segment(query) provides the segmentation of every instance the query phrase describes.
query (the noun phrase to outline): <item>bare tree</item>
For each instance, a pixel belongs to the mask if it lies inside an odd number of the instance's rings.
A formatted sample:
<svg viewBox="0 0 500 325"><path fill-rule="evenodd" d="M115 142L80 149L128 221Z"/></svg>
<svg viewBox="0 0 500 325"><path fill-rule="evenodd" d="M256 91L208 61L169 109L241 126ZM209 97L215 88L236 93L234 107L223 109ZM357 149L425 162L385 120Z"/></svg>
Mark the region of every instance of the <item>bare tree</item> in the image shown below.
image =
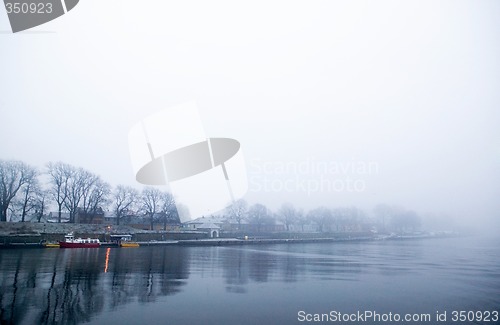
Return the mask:
<svg viewBox="0 0 500 325"><path fill-rule="evenodd" d="M20 161L10 161L0 160L0 221L7 221L7 212L13 198L14 198L21 187L36 178L36 173L35 169Z"/></svg>
<svg viewBox="0 0 500 325"><path fill-rule="evenodd" d="M386 230L386 226L387 226L386 222L391 218L394 212L394 208L386 204L378 204L374 209L374 211L375 215L381 224L381 228L384 232Z"/></svg>
<svg viewBox="0 0 500 325"><path fill-rule="evenodd" d="M146 213L146 214L150 221L150 229L153 230L154 228L155 215L161 210L161 205L163 194L159 189L151 187L147 187L142 190L141 200L142 206Z"/></svg>
<svg viewBox="0 0 500 325"><path fill-rule="evenodd" d="M246 201L242 199L239 199L231 204L228 208L228 212L230 217L234 219L238 224L238 230L241 230L241 223L247 215L248 209L248 205Z"/></svg>
<svg viewBox="0 0 500 325"><path fill-rule="evenodd" d="M135 189L131 187L120 185L118 185L115 190L113 194L113 208L116 218L117 225L120 225L120 220L124 217L127 212L129 212L138 201L139 199L139 192Z"/></svg>
<svg viewBox="0 0 500 325"><path fill-rule="evenodd" d="M40 188L40 189L35 192L35 199L34 203L35 213L37 220L37 222L41 222L41 218L43 217L49 200L48 201L49 192L46 190Z"/></svg>
<svg viewBox="0 0 500 325"><path fill-rule="evenodd" d="M89 217L89 222L92 223L93 219L96 215L102 205L106 204L108 198L111 191L111 188L109 184L101 180L99 176L94 175L91 177L89 177L86 183L91 185L89 186L84 186L83 195L83 213Z"/></svg>
<svg viewBox="0 0 500 325"><path fill-rule="evenodd" d="M342 207L340 208L336 208L332 210L333 223L334 223L336 227L336 232L341 231L345 232L350 231L358 231L362 229L362 225L366 218L364 211L359 209L355 207Z"/></svg>
<svg viewBox="0 0 500 325"><path fill-rule="evenodd" d="M260 232L262 228L263 225L267 224L272 220L270 214L269 210L264 205L260 204L256 204L252 206L251 206L248 211L249 221L253 224L257 226L257 231Z"/></svg>
<svg viewBox="0 0 500 325"><path fill-rule="evenodd" d="M375 217L377 218L379 223L381 224L380 229L380 230L385 231L386 229L387 223L386 225L387 220L391 217L391 213L392 211L391 207L386 204L378 204L373 210L374 214L375 212Z"/></svg>
<svg viewBox="0 0 500 325"><path fill-rule="evenodd" d="M344 207L340 207L332 210L332 223L335 224L337 232L345 232L355 230L358 226L358 217L360 213L357 208L351 207L352 208Z"/></svg>
<svg viewBox="0 0 500 325"><path fill-rule="evenodd" d="M309 220L307 219L305 214L303 210L302 209L298 209L300 210L297 210L297 222L301 227L301 231L304 232L304 226L308 224L309 222Z"/></svg>
<svg viewBox="0 0 500 325"><path fill-rule="evenodd" d="M28 180L20 190L22 195L20 199L21 213L21 222L25 222L26 215L35 209L37 204L38 194L41 190L39 184L37 176L38 176L38 172L35 170L33 170L33 177Z"/></svg>
<svg viewBox="0 0 500 325"><path fill-rule="evenodd" d="M9 208L10 214L10 220L13 221L15 216L17 221L24 222L33 220L35 217L37 222L40 222L48 202L47 197L48 194L35 182L34 184L26 185L21 188L15 198L13 199Z"/></svg>
<svg viewBox="0 0 500 325"><path fill-rule="evenodd" d="M70 223L75 223L75 216L78 210L80 202L95 181L96 176L85 170L80 168L71 167L67 184L67 190L68 194L64 204L69 213Z"/></svg>
<svg viewBox="0 0 500 325"><path fill-rule="evenodd" d="M166 230L168 222L178 220L178 216L177 211L175 205L175 201L173 195L169 192L163 192L162 195L160 205L160 219L163 223L163 230Z"/></svg>
<svg viewBox="0 0 500 325"><path fill-rule="evenodd" d="M84 170L80 168L75 173L76 178L80 178L79 181L81 196L80 200L80 204L82 208L76 210L82 210L86 214L90 213L93 205L93 200L92 196L95 189L103 186L108 185L102 181L99 176L92 173Z"/></svg>
<svg viewBox="0 0 500 325"><path fill-rule="evenodd" d="M354 207L350 207L348 210L350 223L350 230L353 231L358 231L362 230L363 225L366 221L367 217L365 212L362 210L358 208Z"/></svg>
<svg viewBox="0 0 500 325"><path fill-rule="evenodd" d="M67 199L68 195L68 182L72 172L73 167L67 164L60 162L53 163L51 162L47 164L47 172L50 177L50 182L51 186L49 192L53 200L56 204L58 209L58 222L61 223L61 217L62 211Z"/></svg>
<svg viewBox="0 0 500 325"><path fill-rule="evenodd" d="M330 225L331 225L333 221L332 214L331 210L325 207L320 207L309 211L309 212L307 216L309 220L310 220L314 222L318 225L319 231L322 232L327 229L325 228Z"/></svg>
<svg viewBox="0 0 500 325"><path fill-rule="evenodd" d="M394 228L396 230L402 233L402 232L406 231L410 229L414 231L419 227L421 223L421 219L414 211L401 208L393 207L393 212L391 218L391 224Z"/></svg>
<svg viewBox="0 0 500 325"><path fill-rule="evenodd" d="M291 225L297 221L297 211L294 206L290 203L284 203L281 207L278 212L278 217L285 225L286 230L289 231L290 229L290 225Z"/></svg>

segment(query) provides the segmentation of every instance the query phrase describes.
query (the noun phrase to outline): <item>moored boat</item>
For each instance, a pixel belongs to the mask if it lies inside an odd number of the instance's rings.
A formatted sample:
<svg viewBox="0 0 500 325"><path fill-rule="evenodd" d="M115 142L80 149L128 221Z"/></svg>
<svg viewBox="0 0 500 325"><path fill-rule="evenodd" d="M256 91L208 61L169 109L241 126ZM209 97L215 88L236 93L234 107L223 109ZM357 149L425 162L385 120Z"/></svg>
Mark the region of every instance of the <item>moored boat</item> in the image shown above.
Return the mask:
<svg viewBox="0 0 500 325"><path fill-rule="evenodd" d="M47 248L59 248L60 246L60 244L59 243L55 243L47 242L48 243L44 243L43 246Z"/></svg>
<svg viewBox="0 0 500 325"><path fill-rule="evenodd" d="M62 248L96 248L100 247L100 243L99 239L91 238L81 239L83 238L74 238L74 236L72 233L65 235L65 241L60 241L58 245Z"/></svg>
<svg viewBox="0 0 500 325"><path fill-rule="evenodd" d="M140 246L138 242L134 241L132 241L132 235L128 234L112 234L114 235L110 235L111 241L121 247L138 247Z"/></svg>
<svg viewBox="0 0 500 325"><path fill-rule="evenodd" d="M120 243L120 247L139 247L139 243L131 241L125 241Z"/></svg>

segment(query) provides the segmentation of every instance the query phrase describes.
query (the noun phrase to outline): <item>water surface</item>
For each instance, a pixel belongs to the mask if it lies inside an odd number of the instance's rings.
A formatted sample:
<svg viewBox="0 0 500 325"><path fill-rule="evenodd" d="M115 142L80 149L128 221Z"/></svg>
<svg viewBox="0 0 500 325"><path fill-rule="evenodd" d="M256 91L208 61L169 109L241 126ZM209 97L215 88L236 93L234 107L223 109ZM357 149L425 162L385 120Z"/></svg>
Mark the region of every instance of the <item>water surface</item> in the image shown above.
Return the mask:
<svg viewBox="0 0 500 325"><path fill-rule="evenodd" d="M346 313L369 310L380 313L431 314L434 325L436 312L447 312L447 324L496 323L490 322L451 322L451 313L455 310L475 311L492 310L500 311L500 240L496 238L457 238L392 241L291 244L213 247L161 247L74 249L0 249L0 316L3 324L258 324L299 324L298 313L322 314L334 311Z"/></svg>

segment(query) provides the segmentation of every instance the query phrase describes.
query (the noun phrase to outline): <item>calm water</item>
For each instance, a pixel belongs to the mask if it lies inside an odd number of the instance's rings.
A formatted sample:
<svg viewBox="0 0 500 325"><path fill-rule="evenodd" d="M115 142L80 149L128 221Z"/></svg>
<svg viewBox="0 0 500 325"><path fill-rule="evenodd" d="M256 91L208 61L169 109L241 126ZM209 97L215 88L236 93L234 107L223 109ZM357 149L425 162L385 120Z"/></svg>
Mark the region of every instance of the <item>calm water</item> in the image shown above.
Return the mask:
<svg viewBox="0 0 500 325"><path fill-rule="evenodd" d="M452 311L500 310L500 239L471 238L459 238L400 241L275 245L231 247L160 247L81 249L28 249L0 250L0 313L2 324L276 324L299 324L298 311L313 314L334 311L345 313L370 310L380 313L418 313L431 314L434 325L436 312L447 312L447 324L469 324L474 322L451 322ZM356 320L351 324L362 324Z"/></svg>

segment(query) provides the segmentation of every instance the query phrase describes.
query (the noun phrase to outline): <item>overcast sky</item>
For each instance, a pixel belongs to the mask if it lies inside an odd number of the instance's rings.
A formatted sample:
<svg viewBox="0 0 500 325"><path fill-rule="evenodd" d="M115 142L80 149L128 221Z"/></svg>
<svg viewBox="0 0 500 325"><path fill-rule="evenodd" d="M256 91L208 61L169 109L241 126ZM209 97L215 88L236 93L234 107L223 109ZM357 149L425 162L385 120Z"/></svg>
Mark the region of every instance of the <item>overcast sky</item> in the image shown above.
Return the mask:
<svg viewBox="0 0 500 325"><path fill-rule="evenodd" d="M154 111L196 99L207 136L233 138L240 141L247 165L250 188L245 199L275 208L287 201L306 209L320 205L333 206L353 205L369 210L378 203L398 204L422 213L431 211L461 218L498 218L500 209L500 1L266 1L174 1L82 0L71 12L51 22L24 32L12 35L5 10L0 9L0 158L17 159L39 167L50 161L63 161L94 171L112 184L140 185L135 182L128 151L128 130L137 122ZM358 187L353 190L346 189L350 181Z"/></svg>

